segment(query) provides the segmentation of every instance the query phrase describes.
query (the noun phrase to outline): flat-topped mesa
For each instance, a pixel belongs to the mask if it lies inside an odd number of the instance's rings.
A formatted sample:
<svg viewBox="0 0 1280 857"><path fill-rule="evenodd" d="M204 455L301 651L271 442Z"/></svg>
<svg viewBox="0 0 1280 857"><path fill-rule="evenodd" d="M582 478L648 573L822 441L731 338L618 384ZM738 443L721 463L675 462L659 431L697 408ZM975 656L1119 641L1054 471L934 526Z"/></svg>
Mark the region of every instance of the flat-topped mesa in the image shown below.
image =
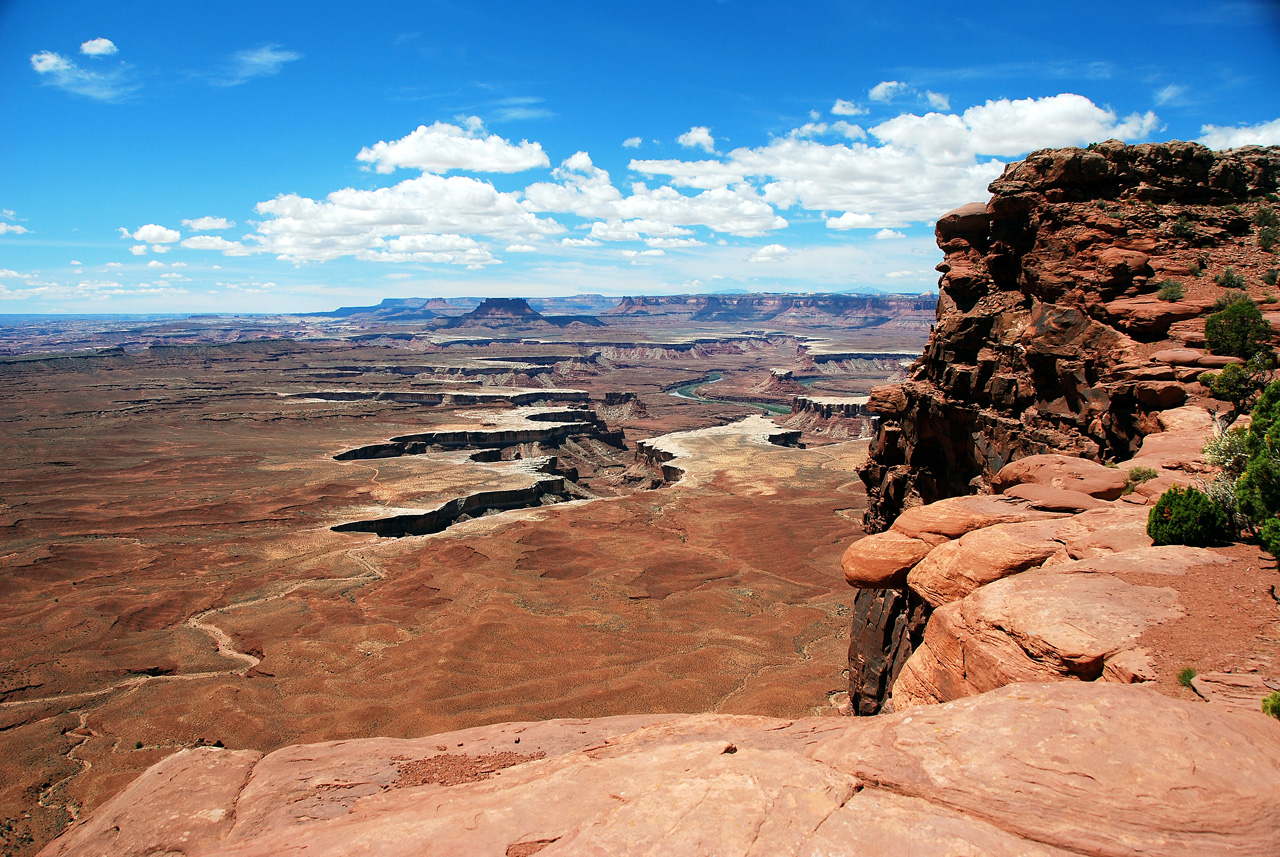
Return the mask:
<svg viewBox="0 0 1280 857"><path fill-rule="evenodd" d="M1183 142L1130 146L1110 141L1090 147L1038 151L1010 167L991 186L992 200L960 207L939 219L935 236L943 253L936 328L903 384L873 390L867 408L882 418L863 476L871 499L865 521L867 532L883 531L906 506L985 490L991 477L1010 461L1029 455L1060 452L1097 460L1128 459L1154 425L1154 414L1204 392L1194 382L1201 369L1150 363L1151 343L1168 342L1167 349L1203 344L1203 320L1222 291L1213 277L1233 266L1260 298L1263 272L1277 266L1276 257L1260 249L1252 221L1261 209L1270 207L1280 181L1280 147L1248 147L1222 152ZM1184 299L1160 300L1155 293L1171 280L1186 292Z"/></svg>

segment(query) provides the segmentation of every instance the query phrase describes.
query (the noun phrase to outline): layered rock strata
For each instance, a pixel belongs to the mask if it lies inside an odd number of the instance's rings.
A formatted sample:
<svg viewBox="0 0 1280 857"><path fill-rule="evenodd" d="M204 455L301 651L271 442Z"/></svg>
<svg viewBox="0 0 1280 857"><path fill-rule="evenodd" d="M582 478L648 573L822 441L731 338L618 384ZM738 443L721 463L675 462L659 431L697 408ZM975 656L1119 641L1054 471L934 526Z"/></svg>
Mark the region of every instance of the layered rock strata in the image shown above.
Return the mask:
<svg viewBox="0 0 1280 857"><path fill-rule="evenodd" d="M936 239L944 253L936 329L903 383L874 388L866 407L881 418L862 477L869 494L867 533L903 532L906 520L924 503L1002 490L1012 500L1050 513L1105 507L1122 487L1114 482L1101 492L1065 473L1043 471L1046 484L999 485L996 477L1008 464L1031 456L1058 455L1077 460L1065 468L1101 470L1097 462L1129 460L1141 450L1159 464L1185 463L1200 451L1177 445L1160 454L1160 415L1208 394L1196 381L1202 372L1239 359L1204 353L1204 320L1223 291L1214 281L1229 266L1244 275L1250 295L1263 301L1262 276L1277 260L1259 247L1251 221L1274 201L1280 174L1280 149L1250 147L1219 153L1189 142L1127 146L1112 140L1086 149L1043 150L1010 167L990 187L992 199L953 210L937 222ZM925 637L924 626L941 593L929 586L975 586L987 571L975 569L976 580L938 583L960 574L962 546L949 547L906 587L906 559L914 559L919 548L896 537L866 541L866 580L855 571L849 581L858 586L851 635L851 693L862 713L878 711L907 657ZM1172 282L1184 296L1162 301L1156 292ZM1028 546L1020 562L1031 568L1044 559ZM982 539L1015 542L1027 534L983 535ZM877 577L887 561L892 573Z"/></svg>

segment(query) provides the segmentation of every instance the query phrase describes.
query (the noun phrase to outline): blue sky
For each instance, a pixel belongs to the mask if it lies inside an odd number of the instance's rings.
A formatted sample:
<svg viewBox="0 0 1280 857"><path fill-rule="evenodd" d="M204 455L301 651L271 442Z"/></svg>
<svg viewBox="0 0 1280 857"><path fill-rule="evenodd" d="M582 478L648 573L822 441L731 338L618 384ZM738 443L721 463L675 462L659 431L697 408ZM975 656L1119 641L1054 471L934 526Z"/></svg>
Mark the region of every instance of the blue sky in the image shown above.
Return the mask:
<svg viewBox="0 0 1280 857"><path fill-rule="evenodd" d="M981 198L1003 165L1033 149L1116 137L1134 142L1190 138L1221 149L1248 143L1280 144L1280 11L1275 3L1140 2L1107 4L779 2L334 2L105 2L0 1L0 313L278 311L322 310L394 296L521 295L878 289L919 293L936 287L932 220L952 207Z"/></svg>

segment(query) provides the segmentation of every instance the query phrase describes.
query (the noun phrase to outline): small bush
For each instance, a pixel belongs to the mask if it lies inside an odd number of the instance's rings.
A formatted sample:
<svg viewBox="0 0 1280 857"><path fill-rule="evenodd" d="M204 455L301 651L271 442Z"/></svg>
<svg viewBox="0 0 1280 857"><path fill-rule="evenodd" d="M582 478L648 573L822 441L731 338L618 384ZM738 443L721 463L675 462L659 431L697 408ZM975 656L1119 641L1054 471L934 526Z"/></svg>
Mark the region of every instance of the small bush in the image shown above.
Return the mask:
<svg viewBox="0 0 1280 857"><path fill-rule="evenodd" d="M1236 303L1245 302L1251 300L1246 292L1238 290L1229 290L1216 298L1212 306L1213 312L1219 312Z"/></svg>
<svg viewBox="0 0 1280 857"><path fill-rule="evenodd" d="M1192 680L1197 676L1197 671L1192 667L1188 666L1180 670L1177 675L1177 680L1180 685L1190 688Z"/></svg>
<svg viewBox="0 0 1280 857"><path fill-rule="evenodd" d="M1264 295L1261 299L1261 303L1268 304L1272 304L1277 303L1278 300L1276 296L1272 295Z"/></svg>
<svg viewBox="0 0 1280 857"><path fill-rule="evenodd" d="M1273 192L1269 192L1263 195L1263 197L1266 200L1273 203L1280 202L1280 196Z"/></svg>
<svg viewBox="0 0 1280 857"><path fill-rule="evenodd" d="M1242 475L1248 462L1249 456L1247 437L1247 432L1240 428L1232 428L1206 442L1203 451L1207 464L1218 468L1233 481Z"/></svg>
<svg viewBox="0 0 1280 857"><path fill-rule="evenodd" d="M1262 279L1263 283L1269 286L1275 286L1280 279L1280 270L1274 269L1270 269L1263 274Z"/></svg>
<svg viewBox="0 0 1280 857"><path fill-rule="evenodd" d="M1147 531L1156 546L1178 544L1197 546L1207 546L1226 542L1232 534L1228 517L1224 510L1203 493L1193 488L1182 489L1176 486L1163 493L1149 512Z"/></svg>
<svg viewBox="0 0 1280 857"><path fill-rule="evenodd" d="M1261 705L1261 709L1264 714L1275 718L1280 719L1280 691L1274 691L1266 697L1262 699Z"/></svg>
<svg viewBox="0 0 1280 857"><path fill-rule="evenodd" d="M1246 280L1231 267L1227 267L1222 273L1215 278L1215 283L1224 288L1236 290L1243 290L1246 286Z"/></svg>
<svg viewBox="0 0 1280 857"><path fill-rule="evenodd" d="M1270 354L1271 328L1253 301L1246 298L1231 303L1221 310L1209 316L1205 324L1206 345L1212 354L1237 356L1247 360L1257 355Z"/></svg>
<svg viewBox="0 0 1280 857"><path fill-rule="evenodd" d="M1223 206L1224 210L1231 212L1235 214L1240 214L1242 213L1239 205L1234 203L1230 204Z"/></svg>
<svg viewBox="0 0 1280 857"><path fill-rule="evenodd" d="M1256 213L1253 220L1254 224L1260 227L1275 227L1280 226L1280 218L1274 209L1267 207L1261 207Z"/></svg>
<svg viewBox="0 0 1280 857"><path fill-rule="evenodd" d="M1185 290L1182 284L1172 280L1165 280L1156 284L1158 288L1156 295L1159 300L1170 302L1179 301L1185 296Z"/></svg>
<svg viewBox="0 0 1280 857"><path fill-rule="evenodd" d="M1158 473L1154 468L1143 465L1137 465L1129 469L1127 473L1127 481L1135 485L1157 478Z"/></svg>
<svg viewBox="0 0 1280 857"><path fill-rule="evenodd" d="M1198 263L1194 263L1191 267L1190 272L1192 276L1196 278L1200 278L1203 273L1203 266Z"/></svg>
<svg viewBox="0 0 1280 857"><path fill-rule="evenodd" d="M1280 242L1280 229L1274 226L1268 226L1259 230L1257 240L1258 245L1260 249L1266 252L1271 252L1277 243Z"/></svg>
<svg viewBox="0 0 1280 857"><path fill-rule="evenodd" d="M1186 216L1181 216L1170 226L1169 230L1172 235L1180 240L1189 241L1194 238L1196 234L1195 230L1191 225Z"/></svg>

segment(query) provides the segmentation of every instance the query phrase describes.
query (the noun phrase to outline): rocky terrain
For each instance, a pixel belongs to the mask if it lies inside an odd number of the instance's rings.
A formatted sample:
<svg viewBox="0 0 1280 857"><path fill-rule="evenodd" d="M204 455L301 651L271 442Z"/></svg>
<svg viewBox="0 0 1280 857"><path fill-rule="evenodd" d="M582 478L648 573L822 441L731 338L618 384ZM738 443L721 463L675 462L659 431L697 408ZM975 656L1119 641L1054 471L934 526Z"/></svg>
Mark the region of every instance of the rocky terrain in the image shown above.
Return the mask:
<svg viewBox="0 0 1280 857"><path fill-rule="evenodd" d="M873 389L867 408L883 417L864 476L870 498L866 529L877 534L850 547L844 561L847 579L857 587L850 651L852 705L861 713L964 696L1014 681L1048 677L1161 683L1175 694L1174 672L1195 665L1248 673L1246 701L1253 708L1280 676L1276 653L1280 627L1269 591L1275 563L1256 549L1148 556L1144 506L1168 486L1212 478L1199 450L1217 430L1210 414L1227 411L1198 381L1202 372L1239 359L1204 353L1204 321L1225 289L1216 281L1228 267L1242 276L1248 293L1265 308L1276 299L1263 277L1278 261L1258 244L1252 220L1273 202L1280 175L1280 151L1253 147L1220 154L1192 144L1105 145L1035 153L992 184L992 200L961 207L938 220L937 239L945 254L937 328L905 383ZM1122 474L1135 465L1151 466L1160 477L1133 490ZM1170 281L1182 287L1179 300L1160 300L1155 291ZM1039 469L1029 463L1065 453L1068 461ZM1194 572L1199 566L1224 566L1231 571ZM1119 464L1107 480L1102 462ZM1218 624L1238 621L1226 636ZM1095 558L1114 554L1102 568Z"/></svg>
<svg viewBox="0 0 1280 857"><path fill-rule="evenodd" d="M689 853L714 854L1273 855L1280 848L1280 724L1260 711L1261 698L1280 686L1280 572L1256 545L1154 547L1145 529L1149 505L1167 488L1213 478L1202 448L1222 427L1199 373L1228 362L1204 351L1204 320L1222 289L1213 280L1230 265L1256 301L1273 297L1262 277L1277 258L1258 245L1250 222L1276 191L1280 150L1245 149L1219 154L1188 143L1036 152L992 185L993 200L950 212L937 225L945 254L936 329L904 381L857 395L795 395L786 431L760 416L716 428L692 427L636 443L636 464L674 487L550 510L586 509L526 535L581 570L610 563L596 543L611 526L592 512L650 506L649 527L681 514L681 545L697 545L710 586L679 590L716 598L747 591L764 597L679 616L719 617L689 654L721 658L748 626L730 621L735 611L784 627L802 618L793 601L806 589L823 600L818 576L795 575L782 543L840 545L845 581L855 587L848 647L848 694L830 694L825 717L772 713L832 648L824 631L801 659L756 673L730 695L708 706L703 673L632 670L628 716L513 721L396 740L385 738L183 750L165 757L44 850L43 854L538 854ZM882 417L859 475L869 491L865 538L842 537L828 524L863 504L824 508L821 491L852 471L851 443L821 444L869 411ZM790 378L758 363L681 384L705 407L712 388L775 388ZM665 543L672 565L659 564L627 582L634 596L668 600L696 557ZM477 519L432 536L438 553L484 531L486 553L511 523L488 528L506 515L547 515L541 508ZM389 576L356 602L372 617L408 568L373 551ZM551 638L526 624L516 660L539 664ZM691 686L663 702L706 714L678 715L643 698L657 681ZM407 435L389 439L391 462L433 452ZM679 348L607 353L676 362L688 351ZM574 601L576 626L610 601L602 588L594 605ZM429 578L435 592L462 599L443 570ZM403 682L383 686L418 704L429 700ZM591 541L557 538L558 531L586 524ZM1154 297L1168 279L1183 287L1180 300ZM682 499L654 514L651 498L665 492ZM590 426L557 408L548 424ZM716 575L750 562L756 571L731 581ZM97 737L82 710L78 741ZM303 687L276 683L286 702ZM285 663L268 655L246 672ZM611 674L599 663L579 680Z"/></svg>
<svg viewBox="0 0 1280 857"><path fill-rule="evenodd" d="M721 328L721 336L661 338L656 322L644 347L511 341L443 342L420 330L330 340L244 342L0 360L0 448L6 458L0 488L0 853L32 854L77 817L85 817L149 766L185 747L267 752L296 743L380 736L406 738L505 721L695 711L798 717L835 711L847 683L842 656L849 622L844 585L832 571L866 507L858 471L866 441L799 448L815 435L760 420L757 404L703 402L669 393L715 371L753 385L783 366L821 385L883 382L901 367L860 360L812 373L805 341Z"/></svg>

